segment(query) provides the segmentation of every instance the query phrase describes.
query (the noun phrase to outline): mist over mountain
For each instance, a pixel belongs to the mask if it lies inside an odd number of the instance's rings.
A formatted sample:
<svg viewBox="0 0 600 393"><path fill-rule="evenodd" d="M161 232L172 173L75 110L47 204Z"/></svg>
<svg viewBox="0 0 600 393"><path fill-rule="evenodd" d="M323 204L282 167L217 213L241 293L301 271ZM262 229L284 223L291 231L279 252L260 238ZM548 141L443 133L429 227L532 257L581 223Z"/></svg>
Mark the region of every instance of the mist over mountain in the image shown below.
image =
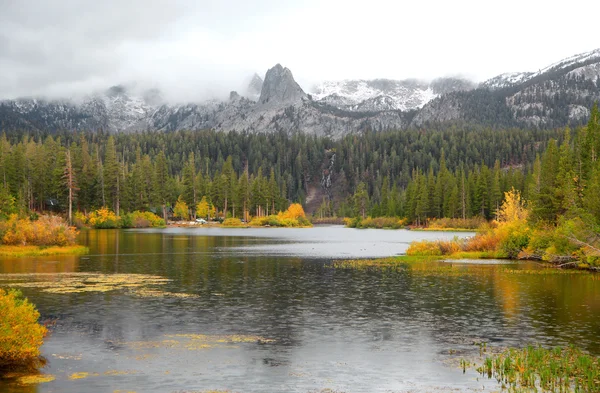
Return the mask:
<svg viewBox="0 0 600 393"><path fill-rule="evenodd" d="M274 131L301 132L335 137L363 130L396 130L450 122L459 122L488 125L494 127L558 127L570 124L581 124L587 120L592 103L600 99L600 49L566 58L534 72L509 73L501 74L478 85L464 78L439 78L429 82L414 79L400 80L385 79L328 81L316 85L307 93L296 81L291 70L278 64L268 70L263 78L256 73L246 80L246 84L224 96L208 100L175 103L156 87L146 88L140 83L118 85L77 98L51 99L26 98L0 101L0 124L3 130L41 131L72 130L106 130L111 132L166 131L185 129L213 129L221 131L270 132Z"/></svg>

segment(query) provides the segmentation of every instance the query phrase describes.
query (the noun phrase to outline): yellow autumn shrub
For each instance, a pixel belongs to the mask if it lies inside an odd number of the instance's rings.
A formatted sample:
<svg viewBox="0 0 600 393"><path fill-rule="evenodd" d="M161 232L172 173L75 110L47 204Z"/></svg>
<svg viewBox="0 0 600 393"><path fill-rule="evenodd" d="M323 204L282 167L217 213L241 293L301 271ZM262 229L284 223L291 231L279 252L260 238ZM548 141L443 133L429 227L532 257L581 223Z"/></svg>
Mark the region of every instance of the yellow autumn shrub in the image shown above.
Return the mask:
<svg viewBox="0 0 600 393"><path fill-rule="evenodd" d="M58 216L40 216L39 219L33 221L29 219L19 219L17 215L11 215L9 219L0 223L0 242L5 245L15 245L26 246L30 245L41 246L64 246L76 244L77 231L72 227L70 227L64 219Z"/></svg>
<svg viewBox="0 0 600 393"><path fill-rule="evenodd" d="M21 367L34 368L44 363L40 356L40 347L43 343L43 339L47 333L47 328L37 322L40 315L33 304L23 297L19 291L0 289L0 370Z"/></svg>
<svg viewBox="0 0 600 393"><path fill-rule="evenodd" d="M99 209L90 213L88 217L88 224L94 228L100 229L119 228L119 219L113 211L105 207Z"/></svg>

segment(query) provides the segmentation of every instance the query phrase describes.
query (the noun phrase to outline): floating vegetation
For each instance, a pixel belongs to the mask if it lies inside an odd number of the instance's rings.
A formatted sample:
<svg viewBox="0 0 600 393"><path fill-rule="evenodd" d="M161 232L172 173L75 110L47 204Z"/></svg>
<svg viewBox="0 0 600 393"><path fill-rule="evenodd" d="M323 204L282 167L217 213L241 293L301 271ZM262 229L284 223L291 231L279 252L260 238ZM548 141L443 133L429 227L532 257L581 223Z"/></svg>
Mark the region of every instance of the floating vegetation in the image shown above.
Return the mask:
<svg viewBox="0 0 600 393"><path fill-rule="evenodd" d="M199 297L194 294L166 292L158 289L147 287L164 285L172 280L160 276L141 274L113 274L91 273L32 273L30 274L0 274L0 281L6 281L8 287L33 288L38 288L47 293L63 294L93 292L105 292L121 290L127 290L136 296L160 298L188 298Z"/></svg>
<svg viewBox="0 0 600 393"><path fill-rule="evenodd" d="M18 377L17 380L16 380L18 384L25 385L37 384L50 382L55 380L55 376L50 374L38 374L34 375L26 375Z"/></svg>
<svg viewBox="0 0 600 393"><path fill-rule="evenodd" d="M99 376L99 374L97 373L81 372L77 372L70 375L68 376L69 380L75 380L89 378L87 377Z"/></svg>
<svg viewBox="0 0 600 393"><path fill-rule="evenodd" d="M91 377L97 377L102 374L95 372L92 373L88 372L77 372L68 376L69 380L74 380L85 379ZM136 370L107 370L101 375L107 376L116 376L136 374L140 372Z"/></svg>
<svg viewBox="0 0 600 393"><path fill-rule="evenodd" d="M52 354L51 356L57 359L68 360L81 360L82 358L82 354Z"/></svg>
<svg viewBox="0 0 600 393"><path fill-rule="evenodd" d="M182 293L170 292L166 292L158 290L146 289L140 289L133 291L136 296L144 297L165 298L165 297L170 298L198 298L199 296L195 294Z"/></svg>
<svg viewBox="0 0 600 393"><path fill-rule="evenodd" d="M169 349L184 350L201 350L213 348L238 348L235 344L246 343L257 343L261 344L268 343L273 343L275 340L253 335L214 335L192 334L173 334L169 335L165 335L165 340L147 341L117 342L112 344L122 346L130 349L139 351L144 350L165 348ZM150 358L144 354L139 356L139 360Z"/></svg>
<svg viewBox="0 0 600 393"><path fill-rule="evenodd" d="M504 388L512 392L581 392L591 393L600 392L600 358L589 355L574 347L548 349L540 347L529 346L522 349L516 349L512 348L486 358L481 366L476 369L480 374L497 380ZM463 370L472 365L464 363Z"/></svg>

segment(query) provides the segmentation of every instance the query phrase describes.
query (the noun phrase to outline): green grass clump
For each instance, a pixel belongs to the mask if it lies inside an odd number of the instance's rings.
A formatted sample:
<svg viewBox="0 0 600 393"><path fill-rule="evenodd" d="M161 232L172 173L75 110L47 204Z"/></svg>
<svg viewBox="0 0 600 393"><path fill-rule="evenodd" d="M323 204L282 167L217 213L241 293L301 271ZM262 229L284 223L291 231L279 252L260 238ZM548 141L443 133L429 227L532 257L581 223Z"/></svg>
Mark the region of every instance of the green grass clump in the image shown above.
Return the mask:
<svg viewBox="0 0 600 393"><path fill-rule="evenodd" d="M476 368L479 373L490 378L494 378L511 392L576 392L589 393L600 392L600 358L589 355L574 347L548 349L540 347L530 346L522 349L510 348L501 353L486 358L482 366Z"/></svg>

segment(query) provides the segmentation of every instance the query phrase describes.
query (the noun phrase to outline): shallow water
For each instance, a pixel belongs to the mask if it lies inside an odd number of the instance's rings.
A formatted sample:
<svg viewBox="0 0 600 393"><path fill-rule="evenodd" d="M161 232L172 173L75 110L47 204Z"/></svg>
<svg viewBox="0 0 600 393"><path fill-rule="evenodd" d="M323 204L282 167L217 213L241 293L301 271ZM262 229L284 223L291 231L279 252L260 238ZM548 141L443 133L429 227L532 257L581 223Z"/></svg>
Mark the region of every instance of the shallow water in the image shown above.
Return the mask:
<svg viewBox="0 0 600 393"><path fill-rule="evenodd" d="M38 306L44 320L52 322L52 332L42 349L50 364L44 371L56 376L56 381L25 387L0 381L0 391L51 392L111 392L115 391L164 392L227 390L234 392L316 392L326 389L344 392L498 391L498 385L470 370L464 375L456 363L461 356L476 357L480 348L472 343L483 341L493 348L536 343L547 345L575 344L593 353L600 354L599 333L600 287L595 275L583 274L541 274L536 265L498 264L489 265L439 264L441 270L426 271L408 268L355 270L332 268L332 259L393 256L404 252L411 240L426 238L448 238L470 234L374 230L357 230L338 227L318 227L310 229L228 229L214 228L119 231L82 231L81 240L91 248L90 256L0 259L0 285L58 280L77 276L64 273L146 274L171 279L167 284L152 287L156 296L141 296L136 287L100 292L49 293L46 288L26 287L21 290ZM91 373L86 378L68 379L77 372ZM21 273L43 273L38 275L17 276ZM444 273L451 266L452 274Z"/></svg>

